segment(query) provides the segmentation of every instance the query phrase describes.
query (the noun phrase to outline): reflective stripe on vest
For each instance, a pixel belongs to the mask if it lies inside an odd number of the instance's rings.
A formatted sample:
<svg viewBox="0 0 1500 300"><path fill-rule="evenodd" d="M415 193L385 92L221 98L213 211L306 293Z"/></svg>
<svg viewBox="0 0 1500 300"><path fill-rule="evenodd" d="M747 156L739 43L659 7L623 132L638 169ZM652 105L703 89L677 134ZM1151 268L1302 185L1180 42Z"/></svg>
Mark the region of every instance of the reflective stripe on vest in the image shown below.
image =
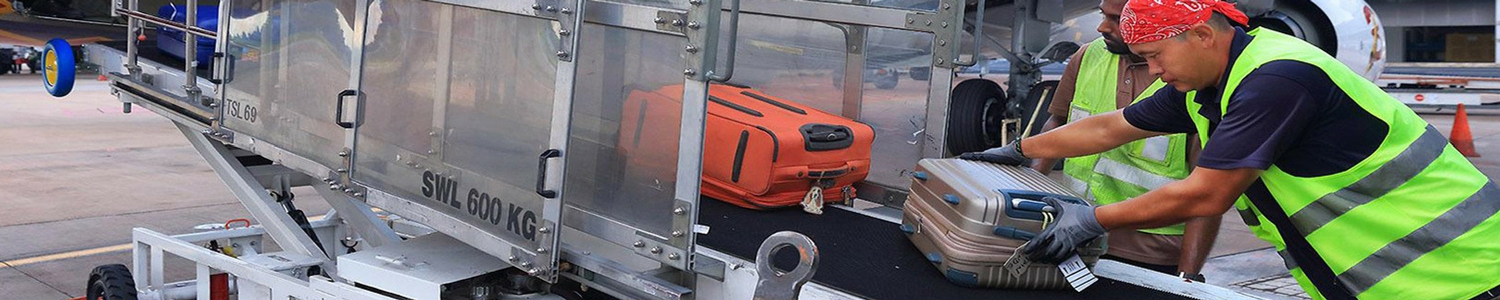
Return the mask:
<svg viewBox="0 0 1500 300"><path fill-rule="evenodd" d="M1271 228L1267 242L1285 244L1288 267L1298 267L1292 273L1305 287L1316 286L1315 294L1332 297L1441 299L1467 299L1500 284L1500 220L1500 188L1446 143L1440 134L1404 105L1317 48L1285 34L1259 29L1249 32L1254 38L1231 67L1222 96L1215 104L1225 113L1237 86L1250 72L1269 62L1283 60L1303 62L1321 69L1358 107L1387 124L1388 130L1378 149L1348 169L1319 177L1297 177L1274 165L1253 185L1270 192L1266 198L1254 198L1252 212L1267 213L1264 226ZM1186 105L1204 143L1209 144L1209 116L1198 115L1200 105L1190 97Z"/></svg>
<svg viewBox="0 0 1500 300"><path fill-rule="evenodd" d="M1116 161L1107 157L1102 157L1097 161L1094 171L1099 174L1118 180L1120 180L1150 190L1155 189L1177 180L1148 172L1127 164Z"/></svg>

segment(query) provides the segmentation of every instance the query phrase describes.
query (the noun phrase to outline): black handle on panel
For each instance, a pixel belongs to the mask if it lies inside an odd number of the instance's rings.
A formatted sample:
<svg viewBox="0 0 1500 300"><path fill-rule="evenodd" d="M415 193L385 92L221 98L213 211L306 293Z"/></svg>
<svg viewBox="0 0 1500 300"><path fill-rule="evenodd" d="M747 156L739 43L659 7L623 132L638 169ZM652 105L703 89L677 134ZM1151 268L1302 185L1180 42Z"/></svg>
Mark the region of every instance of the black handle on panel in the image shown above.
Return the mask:
<svg viewBox="0 0 1500 300"><path fill-rule="evenodd" d="M357 96L359 92L355 90L343 90L338 95L334 115L334 121L339 126L346 129L351 129L355 126L353 122L345 122L343 118L344 115L345 99L351 96Z"/></svg>
<svg viewBox="0 0 1500 300"><path fill-rule="evenodd" d="M557 196L557 192L553 190L546 190L545 187L547 173L548 160L551 158L555 158L560 157L561 152L557 149L548 149L541 153L539 157L536 188L535 190L537 194L545 198L552 199Z"/></svg>

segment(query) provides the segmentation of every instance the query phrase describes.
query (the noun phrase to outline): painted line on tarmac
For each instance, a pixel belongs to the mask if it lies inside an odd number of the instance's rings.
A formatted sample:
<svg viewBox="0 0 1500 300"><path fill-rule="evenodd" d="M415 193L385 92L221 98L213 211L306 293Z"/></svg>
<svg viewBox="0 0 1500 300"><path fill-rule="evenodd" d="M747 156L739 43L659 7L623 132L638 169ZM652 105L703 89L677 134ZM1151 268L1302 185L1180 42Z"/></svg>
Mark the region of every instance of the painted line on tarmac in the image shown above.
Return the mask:
<svg viewBox="0 0 1500 300"><path fill-rule="evenodd" d="M0 261L0 265L8 266L13 268L26 265L81 257L132 250L132 244L130 243L116 245L51 254L30 257L10 260ZM321 220L327 215L317 215L308 217L309 222Z"/></svg>
<svg viewBox="0 0 1500 300"><path fill-rule="evenodd" d="M132 250L130 243L94 248L44 255L18 259L4 261L0 261L0 263L12 267L16 267L33 264L68 259L101 254Z"/></svg>

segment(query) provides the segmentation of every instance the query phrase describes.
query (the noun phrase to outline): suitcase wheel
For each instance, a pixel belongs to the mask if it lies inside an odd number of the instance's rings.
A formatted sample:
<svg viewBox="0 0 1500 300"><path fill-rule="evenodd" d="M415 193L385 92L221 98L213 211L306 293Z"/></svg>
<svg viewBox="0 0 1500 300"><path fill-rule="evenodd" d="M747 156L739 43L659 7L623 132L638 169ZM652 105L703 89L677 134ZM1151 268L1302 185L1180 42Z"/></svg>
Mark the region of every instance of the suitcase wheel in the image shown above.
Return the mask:
<svg viewBox="0 0 1500 300"><path fill-rule="evenodd" d="M956 195L950 194L944 194L943 197L944 201L948 203L953 205L957 205L961 203L961 198Z"/></svg>
<svg viewBox="0 0 1500 300"><path fill-rule="evenodd" d="M915 234L916 231L915 226L913 226L909 224L903 224L899 226L899 227L901 231L907 234Z"/></svg>
<svg viewBox="0 0 1500 300"><path fill-rule="evenodd" d="M980 287L978 274L952 269L951 268L946 270L945 275L949 281L964 287Z"/></svg>
<svg viewBox="0 0 1500 300"><path fill-rule="evenodd" d="M941 264L942 260L942 258L941 254L935 252L933 253L929 253L925 255L928 261L933 264Z"/></svg>

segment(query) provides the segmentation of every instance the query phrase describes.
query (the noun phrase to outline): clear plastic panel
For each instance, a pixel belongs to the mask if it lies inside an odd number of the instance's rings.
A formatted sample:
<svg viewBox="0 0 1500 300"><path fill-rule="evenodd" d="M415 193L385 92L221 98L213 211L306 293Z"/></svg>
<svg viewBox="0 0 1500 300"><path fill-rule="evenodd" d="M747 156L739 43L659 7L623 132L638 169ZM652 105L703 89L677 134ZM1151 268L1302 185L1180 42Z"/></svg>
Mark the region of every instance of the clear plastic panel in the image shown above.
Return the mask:
<svg viewBox="0 0 1500 300"><path fill-rule="evenodd" d="M579 71L567 162L566 203L662 237L667 237L672 229L671 209L674 201L681 115L683 48L686 42L683 37L652 33L586 23L579 40L591 42L580 44Z"/></svg>
<svg viewBox="0 0 1500 300"><path fill-rule="evenodd" d="M904 187L910 183L905 176L913 169L920 158L922 144L917 133L925 128L927 101L930 86L932 55L931 47L932 35L927 33L876 28L871 28L866 43L866 68L862 98L860 120L872 126L876 132L876 139L873 146L871 171L866 180L887 186Z"/></svg>
<svg viewBox="0 0 1500 300"><path fill-rule="evenodd" d="M272 1L255 3L236 1L228 26L228 51L235 59L233 80L227 84L224 121L226 127L275 145L326 166L342 166L342 158L336 154L344 147L344 131L333 122L333 115L336 95L349 86L351 55L357 45L358 35L353 30L355 6L352 1Z"/></svg>
<svg viewBox="0 0 1500 300"><path fill-rule="evenodd" d="M748 86L770 95L796 102L835 114L840 114L843 108L842 77L847 53L844 26L820 22L788 19L758 15L741 14L734 74L729 82ZM727 57L728 34L726 29L721 35L721 40L725 41L725 47L720 48L721 59ZM729 18L726 14L722 21L727 27ZM721 68L727 62L720 61Z"/></svg>
<svg viewBox="0 0 1500 300"><path fill-rule="evenodd" d="M354 178L362 184L427 205L481 229L505 238L508 242L534 249L538 246L536 229L543 223L544 200L534 190L537 182L539 155L547 150L551 128L558 39L554 21L414 0L379 0L371 10L362 84L365 95L357 138Z"/></svg>

